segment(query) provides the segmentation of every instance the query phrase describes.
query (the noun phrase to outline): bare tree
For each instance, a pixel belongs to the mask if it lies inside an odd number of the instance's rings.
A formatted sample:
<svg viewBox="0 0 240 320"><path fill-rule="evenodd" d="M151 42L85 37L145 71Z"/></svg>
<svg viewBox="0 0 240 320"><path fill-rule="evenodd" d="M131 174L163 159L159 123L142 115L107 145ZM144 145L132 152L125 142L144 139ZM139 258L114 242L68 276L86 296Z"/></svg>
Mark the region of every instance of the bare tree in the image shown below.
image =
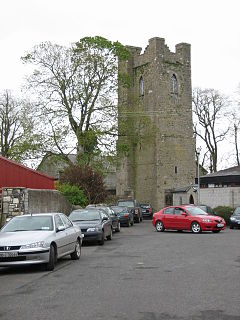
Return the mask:
<svg viewBox="0 0 240 320"><path fill-rule="evenodd" d="M228 112L227 108L229 105L228 99L217 91L213 89L203 89L197 88L193 90L193 111L196 116L196 120L194 123L194 131L197 137L205 144L206 148L207 155L209 160L209 168L210 172L217 172L218 154L218 144L225 139L227 134L229 130L229 126L224 119Z"/></svg>
<svg viewBox="0 0 240 320"><path fill-rule="evenodd" d="M37 135L34 131L35 123L33 117L33 110L31 106L25 101L18 99L13 96L9 90L5 90L0 96L0 152L2 156L20 161L28 160L34 156L38 152L41 145L41 140L40 135Z"/></svg>
<svg viewBox="0 0 240 320"><path fill-rule="evenodd" d="M80 159L88 165L92 158L99 150L99 146L104 142L107 147L107 141L106 136L116 131L117 101L118 70L117 59L126 59L127 55L127 50L118 42L112 42L100 37L88 37L82 39L70 48L52 44L49 42L41 44L35 47L33 51L21 59L25 62L34 65L36 69L28 80L29 87L33 88L41 111L42 118L46 124L46 129L52 137L54 144L55 152L64 155L70 150L75 149Z"/></svg>

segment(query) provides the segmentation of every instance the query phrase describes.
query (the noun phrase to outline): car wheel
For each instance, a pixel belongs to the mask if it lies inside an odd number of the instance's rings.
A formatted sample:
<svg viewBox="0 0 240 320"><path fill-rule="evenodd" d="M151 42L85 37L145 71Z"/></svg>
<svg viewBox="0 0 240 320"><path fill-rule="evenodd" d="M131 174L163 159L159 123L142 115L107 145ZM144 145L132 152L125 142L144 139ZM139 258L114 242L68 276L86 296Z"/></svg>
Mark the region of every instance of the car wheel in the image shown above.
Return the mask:
<svg viewBox="0 0 240 320"><path fill-rule="evenodd" d="M49 260L47 264L46 265L46 269L47 271L51 271L54 270L55 267L56 257L55 247L52 245L50 246L49 255Z"/></svg>
<svg viewBox="0 0 240 320"><path fill-rule="evenodd" d="M120 222L118 222L118 226L116 230L116 232L120 232L121 229Z"/></svg>
<svg viewBox="0 0 240 320"><path fill-rule="evenodd" d="M100 245L104 245L104 233L103 231L101 240L98 241L99 246Z"/></svg>
<svg viewBox="0 0 240 320"><path fill-rule="evenodd" d="M218 233L222 230L212 230L213 233Z"/></svg>
<svg viewBox="0 0 240 320"><path fill-rule="evenodd" d="M107 238L106 236L107 240L112 240L112 228L109 236L108 234Z"/></svg>
<svg viewBox="0 0 240 320"><path fill-rule="evenodd" d="M75 249L73 253L70 254L72 255L70 255L72 260L79 260L81 255L81 245L79 240L77 240L75 245Z"/></svg>
<svg viewBox="0 0 240 320"><path fill-rule="evenodd" d="M195 221L195 223L194 221L191 225L191 229L192 233L198 234L196 233L201 233L201 227L199 223Z"/></svg>
<svg viewBox="0 0 240 320"><path fill-rule="evenodd" d="M163 232L165 230L164 223L163 225L162 220L161 222L160 220L156 222L155 227L157 232Z"/></svg>

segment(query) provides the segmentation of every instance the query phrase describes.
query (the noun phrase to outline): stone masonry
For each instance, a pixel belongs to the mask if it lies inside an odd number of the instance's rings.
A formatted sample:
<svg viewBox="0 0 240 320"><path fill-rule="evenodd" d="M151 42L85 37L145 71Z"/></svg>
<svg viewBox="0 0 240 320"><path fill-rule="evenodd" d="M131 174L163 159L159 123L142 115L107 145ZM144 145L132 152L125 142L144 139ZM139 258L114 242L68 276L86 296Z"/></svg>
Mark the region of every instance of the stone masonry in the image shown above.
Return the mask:
<svg viewBox="0 0 240 320"><path fill-rule="evenodd" d="M119 70L129 76L130 86L119 86L118 100L119 122L119 137L117 145L118 154L117 177L117 197L133 196L140 201L150 201L156 210L172 203L172 190L183 185L190 185L194 182L195 174L195 140L193 136L192 115L192 99L191 76L190 45L185 43L177 44L175 53L170 51L163 38L152 38L144 52L138 47L128 47L130 54L128 61L119 62Z"/></svg>

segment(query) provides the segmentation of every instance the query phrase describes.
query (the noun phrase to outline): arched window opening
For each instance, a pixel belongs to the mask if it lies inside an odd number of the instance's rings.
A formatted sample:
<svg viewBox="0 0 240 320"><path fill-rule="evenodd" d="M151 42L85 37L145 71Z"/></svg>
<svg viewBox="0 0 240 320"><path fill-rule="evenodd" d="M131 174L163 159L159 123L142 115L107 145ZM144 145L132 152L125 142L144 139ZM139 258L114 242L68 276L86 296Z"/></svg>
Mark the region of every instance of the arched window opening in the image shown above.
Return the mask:
<svg viewBox="0 0 240 320"><path fill-rule="evenodd" d="M190 195L189 199L189 203L192 204L194 204L194 199L192 195Z"/></svg>
<svg viewBox="0 0 240 320"><path fill-rule="evenodd" d="M178 82L175 74L173 74L171 78L171 93L176 94L178 94Z"/></svg>
<svg viewBox="0 0 240 320"><path fill-rule="evenodd" d="M141 75L139 82L139 88L140 96L143 96L144 94L144 81L142 76Z"/></svg>

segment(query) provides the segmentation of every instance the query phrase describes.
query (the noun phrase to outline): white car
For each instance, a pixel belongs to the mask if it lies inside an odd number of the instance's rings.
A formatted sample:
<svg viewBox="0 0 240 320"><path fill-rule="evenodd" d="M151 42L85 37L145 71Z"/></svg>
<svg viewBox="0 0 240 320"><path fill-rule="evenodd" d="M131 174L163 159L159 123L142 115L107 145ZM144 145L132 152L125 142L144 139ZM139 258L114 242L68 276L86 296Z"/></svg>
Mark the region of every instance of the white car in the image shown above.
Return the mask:
<svg viewBox="0 0 240 320"><path fill-rule="evenodd" d="M78 260L81 255L82 238L83 238L80 227L72 223L64 213L39 213L37 214L30 214L13 217L0 231L0 267L11 266L34 264L45 264L47 270L53 270L58 259L69 254L73 260Z"/></svg>

